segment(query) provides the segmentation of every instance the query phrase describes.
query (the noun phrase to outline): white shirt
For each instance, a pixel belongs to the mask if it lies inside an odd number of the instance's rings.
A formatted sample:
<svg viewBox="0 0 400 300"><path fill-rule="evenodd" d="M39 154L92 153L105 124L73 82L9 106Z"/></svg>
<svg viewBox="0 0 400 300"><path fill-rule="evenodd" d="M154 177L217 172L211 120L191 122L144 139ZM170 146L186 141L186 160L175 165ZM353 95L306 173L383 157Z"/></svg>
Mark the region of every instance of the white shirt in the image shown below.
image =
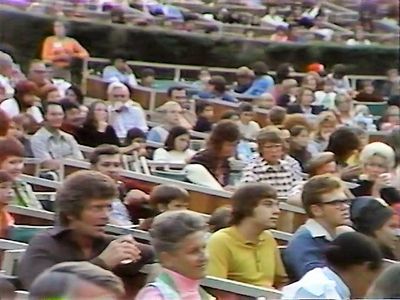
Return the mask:
<svg viewBox="0 0 400 300"><path fill-rule="evenodd" d="M168 151L163 148L160 148L156 149L153 156L153 160L156 161L175 163L187 163L190 158L196 153L194 150L188 149L185 151L178 151L174 150Z"/></svg>
<svg viewBox="0 0 400 300"><path fill-rule="evenodd" d="M21 112L16 99L12 98L4 100L0 105L0 108L5 111L7 115L11 118L20 114ZM32 116L35 120L39 124L43 122L43 116L39 108L35 106L31 106L33 107L28 108L26 112Z"/></svg>
<svg viewBox="0 0 400 300"><path fill-rule="evenodd" d="M315 102L312 104L322 106L325 108L330 109L334 109L335 107L335 101L336 93L334 92L327 93L323 91L316 91L314 95L315 95Z"/></svg>
<svg viewBox="0 0 400 300"><path fill-rule="evenodd" d="M249 124L243 124L243 123L239 121L237 124L240 132L244 139L255 140L257 135L260 130L260 127L258 123L254 121L250 121Z"/></svg>
<svg viewBox="0 0 400 300"><path fill-rule="evenodd" d="M6 77L0 74L0 86L2 86L5 90L5 94L6 98L10 98L14 96L14 89L11 85L10 80Z"/></svg>

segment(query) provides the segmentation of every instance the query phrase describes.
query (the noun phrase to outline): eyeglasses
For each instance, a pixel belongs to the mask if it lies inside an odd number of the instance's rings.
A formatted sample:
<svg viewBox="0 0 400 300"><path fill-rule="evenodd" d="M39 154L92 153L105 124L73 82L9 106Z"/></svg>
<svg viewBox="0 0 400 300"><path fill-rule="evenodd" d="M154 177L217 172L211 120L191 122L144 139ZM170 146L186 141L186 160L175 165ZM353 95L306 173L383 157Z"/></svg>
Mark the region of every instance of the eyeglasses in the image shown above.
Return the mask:
<svg viewBox="0 0 400 300"><path fill-rule="evenodd" d="M345 206L343 205L349 206L351 202L351 200L349 199L337 199L335 200L328 201L324 202L321 202L320 205L332 205L338 207Z"/></svg>

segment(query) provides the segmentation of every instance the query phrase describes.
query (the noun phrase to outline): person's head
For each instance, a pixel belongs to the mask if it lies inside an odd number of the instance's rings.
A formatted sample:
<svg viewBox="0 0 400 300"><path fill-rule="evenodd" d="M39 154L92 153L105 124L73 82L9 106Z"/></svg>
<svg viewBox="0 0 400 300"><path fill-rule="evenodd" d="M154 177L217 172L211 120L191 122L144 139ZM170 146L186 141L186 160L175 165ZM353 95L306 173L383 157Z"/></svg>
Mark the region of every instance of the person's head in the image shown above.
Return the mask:
<svg viewBox="0 0 400 300"><path fill-rule="evenodd" d="M293 127L289 130L291 137L291 146L297 149L304 149L308 146L309 142L309 138L310 134L308 129L304 126L298 125Z"/></svg>
<svg viewBox="0 0 400 300"><path fill-rule="evenodd" d="M236 77L238 84L243 86L251 84L253 80L255 75L253 71L249 68L245 66L238 68L237 72L236 73Z"/></svg>
<svg viewBox="0 0 400 300"><path fill-rule="evenodd" d="M251 69L256 77L260 77L268 74L268 68L267 64L262 61L258 61L254 63L253 63L251 67ZM286 34L286 30L287 29L283 28L284 33ZM279 27L278 25L277 32Z"/></svg>
<svg viewBox="0 0 400 300"><path fill-rule="evenodd" d="M336 237L328 247L325 254L328 265L343 279L350 290L351 298L354 299L359 299L364 297L368 289L381 271L383 262L382 255L380 250L374 241L362 234L357 232L347 232Z"/></svg>
<svg viewBox="0 0 400 300"><path fill-rule="evenodd" d="M274 125L278 126L282 124L285 119L286 115L286 109L282 107L278 106L274 106L270 111L268 114L270 122Z"/></svg>
<svg viewBox="0 0 400 300"><path fill-rule="evenodd" d="M211 103L204 101L197 101L195 106L196 114L198 117L202 117L210 121L213 119L214 115L214 109Z"/></svg>
<svg viewBox="0 0 400 300"><path fill-rule="evenodd" d="M333 153L331 152L321 152L312 157L307 163L305 167L305 170L309 175L311 177L318 175L330 174L331 175L337 175L337 165L335 161L335 157Z"/></svg>
<svg viewBox="0 0 400 300"><path fill-rule="evenodd" d="M398 225L394 211L381 199L370 197L359 197L352 200L350 211L351 220L354 228L359 232L374 238L380 246L384 249L394 250L398 239L396 233Z"/></svg>
<svg viewBox="0 0 400 300"><path fill-rule="evenodd" d="M173 101L182 104L188 101L187 96L186 89L183 87L177 86L173 86L169 88L167 92L167 95L170 101Z"/></svg>
<svg viewBox="0 0 400 300"><path fill-rule="evenodd" d="M31 115L27 113L17 115L11 119L10 126L7 136L16 137L14 138L20 139L24 137L28 134L30 134L36 130L37 124L34 119Z"/></svg>
<svg viewBox="0 0 400 300"><path fill-rule="evenodd" d="M262 129L257 136L256 141L257 141L258 147L260 154L264 159L266 161L270 164L276 164L282 159L283 153L283 141L281 136L278 132L270 130L266 130Z"/></svg>
<svg viewBox="0 0 400 300"><path fill-rule="evenodd" d="M359 138L352 128L346 127L341 127L337 129L330 135L328 145L326 150L334 153L337 162L344 162L353 154L360 149L360 145L361 143Z"/></svg>
<svg viewBox="0 0 400 300"><path fill-rule="evenodd" d="M0 209L10 203L14 195L14 194L12 186L14 181L13 176L11 176L8 172L1 170L0 171Z"/></svg>
<svg viewBox="0 0 400 300"><path fill-rule="evenodd" d="M386 73L388 77L389 80L393 80L394 81L399 79L399 70L396 68L391 68L393 69L389 69Z"/></svg>
<svg viewBox="0 0 400 300"><path fill-rule="evenodd" d="M211 132L207 144L207 148L211 150L220 158L227 158L233 156L235 153L236 149L240 136L240 132L238 126L233 121L227 120L222 120L217 123Z"/></svg>
<svg viewBox="0 0 400 300"><path fill-rule="evenodd" d="M254 112L254 110L252 104L244 102L239 105L239 109L238 110L240 118L240 122L244 124L249 124L249 122L253 120L255 115Z"/></svg>
<svg viewBox="0 0 400 300"><path fill-rule="evenodd" d="M253 225L262 230L270 229L275 227L277 223L280 211L276 190L271 186L265 183L249 183L241 186L235 191L231 198L232 204L232 215L231 224L236 226L241 224L244 222L251 222Z"/></svg>
<svg viewBox="0 0 400 300"><path fill-rule="evenodd" d="M109 271L91 263L82 261L80 262L66 262L57 264L46 270L35 279L29 290L29 299L117 299L124 296L125 292L121 279Z"/></svg>
<svg viewBox="0 0 400 300"><path fill-rule="evenodd" d="M329 93L334 92L335 85L334 81L330 78L326 78L324 81L323 86L323 90L325 93Z"/></svg>
<svg viewBox="0 0 400 300"><path fill-rule="evenodd" d="M235 121L233 122L239 121L239 113L237 111L231 110L226 110L221 116L220 120L228 120Z"/></svg>
<svg viewBox="0 0 400 300"><path fill-rule="evenodd" d="M294 70L293 66L289 63L285 63L281 64L277 67L276 74L277 83L281 84L283 80L291 78L293 76Z"/></svg>
<svg viewBox="0 0 400 300"><path fill-rule="evenodd" d="M336 79L342 79L347 73L347 67L345 65L341 64L337 64L335 65L334 65L332 70L333 74L333 77Z"/></svg>
<svg viewBox="0 0 400 300"><path fill-rule="evenodd" d="M54 35L57 37L62 38L66 36L66 27L64 23L60 21L56 21L53 23L53 27Z"/></svg>
<svg viewBox="0 0 400 300"><path fill-rule="evenodd" d="M285 26L277 26L275 29L275 34L280 36L284 36L288 34L288 28Z"/></svg>
<svg viewBox="0 0 400 300"><path fill-rule="evenodd" d="M327 173L326 175L318 175L313 177L306 182L303 188L302 195L302 203L308 217L318 220L331 228L335 228L339 226L348 224L349 220L349 201L344 191L344 188L340 179Z"/></svg>
<svg viewBox="0 0 400 300"><path fill-rule="evenodd" d="M37 93L37 87L35 83L31 81L27 80L22 80L17 83L15 87L15 93L14 97L18 102L19 106L22 107L27 108L32 107L37 99L36 95Z"/></svg>
<svg viewBox="0 0 400 300"><path fill-rule="evenodd" d="M84 96L82 92L79 87L75 86L76 85L72 85L66 90L65 95L65 97L69 100L73 102L76 102L80 104L83 104L84 98Z"/></svg>
<svg viewBox="0 0 400 300"><path fill-rule="evenodd" d="M126 68L126 58L124 53L118 52L116 53L115 53L111 61L112 65L118 70L124 72L125 72Z"/></svg>
<svg viewBox="0 0 400 300"><path fill-rule="evenodd" d="M206 232L207 226L204 218L195 212L187 211L167 211L155 217L150 230L151 242L162 266L178 273L188 278L196 280L202 279L206 274L207 256L205 251L206 243Z"/></svg>
<svg viewBox="0 0 400 300"><path fill-rule="evenodd" d="M400 264L395 263L391 265L384 270L377 278L373 284L370 288L365 299L400 299Z"/></svg>
<svg viewBox="0 0 400 300"><path fill-rule="evenodd" d="M0 137L0 170L5 171L12 176L13 180L17 180L22 173L24 165L23 159L24 155L24 148L22 144L16 139L12 137Z"/></svg>
<svg viewBox="0 0 400 300"><path fill-rule="evenodd" d="M314 95L313 90L307 87L303 87L298 91L297 102L298 104L307 107L311 105L314 100Z"/></svg>
<svg viewBox="0 0 400 300"><path fill-rule="evenodd" d="M44 107L44 116L46 123L47 126L51 128L58 129L62 126L65 114L62 106L61 103L57 102L48 102Z"/></svg>
<svg viewBox="0 0 400 300"><path fill-rule="evenodd" d="M88 114L86 120L84 124L87 126L89 126L97 129L98 125L102 122L107 122L108 115L107 106L104 101L100 100L92 103L89 108Z"/></svg>
<svg viewBox="0 0 400 300"><path fill-rule="evenodd" d="M182 152L187 150L189 148L190 144L190 135L189 131L185 128L181 126L175 126L170 130L167 138L165 142L165 148L168 152L169 151L173 150Z"/></svg>
<svg viewBox="0 0 400 300"><path fill-rule="evenodd" d="M144 147L146 147L146 135L141 129L137 128L133 128L127 131L126 144L129 145L135 142L141 144L143 144Z"/></svg>
<svg viewBox="0 0 400 300"><path fill-rule="evenodd" d="M119 196L115 181L108 176L96 171L82 170L69 175L58 189L56 195L55 203L57 218L60 225L68 227L75 231L78 235L94 238L103 237L105 233L105 227L109 220L109 215L111 208L112 201Z"/></svg>
<svg viewBox="0 0 400 300"><path fill-rule="evenodd" d="M230 224L232 216L232 207L230 206L222 206L218 208L210 215L209 221L208 219L209 231L212 233L216 232L221 229L228 227Z"/></svg>
<svg viewBox="0 0 400 300"><path fill-rule="evenodd" d="M283 94L293 95L293 96L297 95L298 91L298 84L296 80L294 79L289 78L283 80L281 85Z"/></svg>
<svg viewBox="0 0 400 300"><path fill-rule="evenodd" d="M373 82L369 80L367 80L362 82L362 91L368 94L373 94L375 90L374 85L373 87Z"/></svg>
<svg viewBox="0 0 400 300"><path fill-rule="evenodd" d="M400 128L398 129L394 129L386 138L386 143L392 147L395 151L396 159L396 166L400 165Z"/></svg>
<svg viewBox="0 0 400 300"><path fill-rule="evenodd" d="M82 117L80 108L78 104L67 99L64 99L60 101L61 106L64 112L64 122L75 126L80 126L84 120Z"/></svg>
<svg viewBox="0 0 400 300"><path fill-rule="evenodd" d="M394 125L400 125L400 108L396 106L392 105L386 109L386 110L383 117L383 121L386 122L390 123Z"/></svg>
<svg viewBox="0 0 400 300"><path fill-rule="evenodd" d="M188 192L182 188L176 185L168 184L164 184L154 187L150 194L149 204L155 209L160 212L169 211L180 210L184 210L188 208L189 204L190 197Z"/></svg>
<svg viewBox="0 0 400 300"><path fill-rule="evenodd" d="M307 74L307 75L303 77L301 84L301 85L303 88L307 88L311 90L311 91L315 91L317 90L318 82L315 77L311 74Z"/></svg>
<svg viewBox="0 0 400 300"><path fill-rule="evenodd" d="M264 93L257 98L253 100L253 104L257 107L264 109L270 110L271 109L275 106L276 100L275 102L275 98L272 94L268 93Z"/></svg>
<svg viewBox="0 0 400 300"><path fill-rule="evenodd" d="M27 78L35 83L39 86L46 84L48 77L48 71L46 66L44 62L40 60L32 60L29 65L28 71Z"/></svg>
<svg viewBox="0 0 400 300"><path fill-rule="evenodd" d="M211 75L208 69L207 68L203 68L199 71L198 78L203 84L207 84L211 77Z"/></svg>
<svg viewBox="0 0 400 300"><path fill-rule="evenodd" d="M1 51L0 52L0 74L5 76L6 77L11 77L13 69L13 61L12 57L8 54Z"/></svg>
<svg viewBox="0 0 400 300"><path fill-rule="evenodd" d="M336 129L337 123L337 119L333 112L327 111L326 112L322 112L318 115L314 134L314 138L317 140L328 141L331 135Z"/></svg>
<svg viewBox="0 0 400 300"><path fill-rule="evenodd" d="M307 128L310 131L312 127L307 118L304 114L296 113L297 114L292 114L286 115L285 119L282 125L282 127L290 131L293 127L298 126L303 126Z"/></svg>
<svg viewBox="0 0 400 300"><path fill-rule="evenodd" d="M212 76L210 80L208 81L207 90L212 93L221 94L225 93L226 89L226 81L224 77L219 75L214 75L216 76Z"/></svg>
<svg viewBox="0 0 400 300"><path fill-rule="evenodd" d="M56 86L50 86L44 93L42 99L47 102L59 102L62 98L60 92Z"/></svg>
<svg viewBox="0 0 400 300"><path fill-rule="evenodd" d="M161 106L157 108L157 111L163 114L164 120L164 124L171 126L176 126L180 125L180 115L182 114L183 110L180 104L174 101L168 101Z"/></svg>
<svg viewBox="0 0 400 300"><path fill-rule="evenodd" d="M142 70L141 75L141 85L147 87L152 87L155 82L155 76L156 74L154 70L150 68L146 68Z"/></svg>
<svg viewBox="0 0 400 300"><path fill-rule="evenodd" d="M129 89L125 84L118 82L114 82L110 84L109 83L107 90L108 100L113 103L119 102L120 103L125 103L130 100L130 93Z"/></svg>
<svg viewBox="0 0 400 300"><path fill-rule="evenodd" d="M368 144L364 147L360 154L360 160L362 164L364 174L367 175L368 179L373 181L377 179L381 174L391 172L395 165L395 153L393 149L388 145L384 143L380 142L376 142Z"/></svg>
<svg viewBox="0 0 400 300"><path fill-rule="evenodd" d="M91 169L92 169L106 175L115 180L118 180L120 173L122 169L122 159L120 151L117 146L113 145L103 144L105 145L100 145L94 149L89 158L91 165Z"/></svg>

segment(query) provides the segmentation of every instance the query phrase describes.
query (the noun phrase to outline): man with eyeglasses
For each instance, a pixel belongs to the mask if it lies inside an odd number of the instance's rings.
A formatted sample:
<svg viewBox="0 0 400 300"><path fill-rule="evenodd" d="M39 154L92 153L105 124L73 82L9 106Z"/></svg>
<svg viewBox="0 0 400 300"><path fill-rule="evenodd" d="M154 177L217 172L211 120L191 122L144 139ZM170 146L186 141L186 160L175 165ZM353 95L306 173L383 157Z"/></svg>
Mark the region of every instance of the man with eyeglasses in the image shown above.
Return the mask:
<svg viewBox="0 0 400 300"><path fill-rule="evenodd" d="M274 187L277 190L278 198L287 198L290 191L298 184L299 178L289 163L285 160L283 160L283 148L284 142L280 133L272 130L261 130L257 137L258 150L260 155L252 161L250 163L243 171L242 182L258 182L267 183Z"/></svg>
<svg viewBox="0 0 400 300"><path fill-rule="evenodd" d="M327 263L324 254L325 251L335 237L337 228L340 226L349 224L349 205L350 201L346 195L343 185L339 178L332 175L317 175L304 184L302 195L302 203L307 215L309 218L306 223L297 230L284 253L284 262L290 278L295 281L299 280L304 274L315 268L325 267Z"/></svg>
<svg viewBox="0 0 400 300"><path fill-rule="evenodd" d="M136 103L130 99L130 92L127 86L122 83L118 82L112 82L108 87L107 91L108 99L111 103L108 109L109 111L109 121L115 130L118 138L122 139L126 138L128 131L133 128L139 128L144 132L148 132L148 127L146 121L146 117L144 112L140 104Z"/></svg>

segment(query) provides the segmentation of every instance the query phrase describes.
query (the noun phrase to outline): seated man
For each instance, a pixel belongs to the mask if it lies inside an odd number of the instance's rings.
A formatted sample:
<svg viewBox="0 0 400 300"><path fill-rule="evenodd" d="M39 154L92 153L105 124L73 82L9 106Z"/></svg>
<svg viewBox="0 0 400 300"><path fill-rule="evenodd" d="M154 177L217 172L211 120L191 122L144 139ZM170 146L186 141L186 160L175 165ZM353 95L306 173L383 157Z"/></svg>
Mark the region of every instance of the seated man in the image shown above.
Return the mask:
<svg viewBox="0 0 400 300"><path fill-rule="evenodd" d="M117 238L109 236L105 233L105 227L109 220L109 212L113 199L117 197L118 191L114 181L107 176L95 171L78 171L68 177L57 191L55 203L57 214L56 226L40 233L32 239L18 267L18 276L24 288L29 289L33 281L44 271L58 263L72 261L88 261L105 269L111 270L116 274L122 276L131 276L137 273L143 265L152 261L153 253L150 247L136 242L130 235Z"/></svg>
<svg viewBox="0 0 400 300"><path fill-rule="evenodd" d="M113 82L108 86L107 91L108 99L111 104L108 109L109 111L109 122L113 127L117 134L118 138L126 138L128 131L133 128L139 128L144 132L148 132L148 127L146 121L146 117L144 112L140 104L133 102L130 98L130 92L127 86L122 83L118 82Z"/></svg>
<svg viewBox="0 0 400 300"><path fill-rule="evenodd" d="M64 112L61 104L56 102L49 102L45 108L45 125L33 135L31 139L31 145L34 156L42 161L43 168L51 170L58 170L60 166L59 160L70 158L81 160L84 158L78 146L77 142L73 136L65 132L60 129L63 123L64 117Z"/></svg>
<svg viewBox="0 0 400 300"><path fill-rule="evenodd" d="M205 90L198 93L198 97L201 99L213 99L231 102L238 102L237 99L227 92L226 81L224 77L217 75L216 76L212 76L210 80L209 80Z"/></svg>
<svg viewBox="0 0 400 300"><path fill-rule="evenodd" d="M110 83L113 82L120 82L128 85L132 87L138 85L135 75L132 70L126 62L122 54L118 54L113 57L112 64L104 68L102 76L104 80Z"/></svg>
<svg viewBox="0 0 400 300"><path fill-rule="evenodd" d="M309 218L307 222L297 230L292 239L288 245L284 255L284 260L289 276L294 280L298 280L309 271L313 269L326 266L326 262L324 252L335 236L337 227L348 224L349 220L349 200L346 195L340 179L330 175L317 175L309 180L303 187L302 198L303 206Z"/></svg>
<svg viewBox="0 0 400 300"><path fill-rule="evenodd" d="M194 100L188 99L187 92L185 88L178 86L173 86L168 89L167 94L169 100L176 102L180 104L183 110L182 114L180 117L180 126L181 126L187 129L192 129L196 122L196 116L194 112L195 111L194 104Z"/></svg>
<svg viewBox="0 0 400 300"><path fill-rule="evenodd" d="M284 198L286 199L291 189L297 185L298 178L291 166L286 160L282 160L283 154L283 148L284 142L279 132L268 130L261 130L257 137L257 140L260 157L255 158L244 170L243 173L242 182L259 182L266 183L272 186L276 189L279 198Z"/></svg>
<svg viewBox="0 0 400 300"><path fill-rule="evenodd" d="M242 186L232 195L232 217L231 222L232 226L219 230L210 237L207 247L209 258L209 262L207 270L208 275L219 277L265 287L279 287L285 282L286 276L277 243L270 233L267 230L275 227L280 212L278 204L276 191L270 186L266 184L255 183Z"/></svg>
<svg viewBox="0 0 400 300"><path fill-rule="evenodd" d="M147 141L159 143L165 143L166 140L171 129L176 126L180 126L181 119L183 110L179 103L172 101L168 101L157 109L157 111L163 114L163 120L162 125L154 127L150 130L147 136Z"/></svg>

